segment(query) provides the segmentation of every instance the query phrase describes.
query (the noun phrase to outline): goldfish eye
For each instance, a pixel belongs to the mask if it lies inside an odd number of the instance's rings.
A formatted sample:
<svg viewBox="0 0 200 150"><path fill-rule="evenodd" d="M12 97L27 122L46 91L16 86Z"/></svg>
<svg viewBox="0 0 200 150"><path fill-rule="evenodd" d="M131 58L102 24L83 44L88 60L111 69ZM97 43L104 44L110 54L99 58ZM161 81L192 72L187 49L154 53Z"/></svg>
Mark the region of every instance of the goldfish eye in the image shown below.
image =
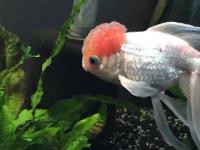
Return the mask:
<svg viewBox="0 0 200 150"><path fill-rule="evenodd" d="M100 64L100 61L98 57L96 56L90 56L89 58L89 62L91 65L95 65Z"/></svg>

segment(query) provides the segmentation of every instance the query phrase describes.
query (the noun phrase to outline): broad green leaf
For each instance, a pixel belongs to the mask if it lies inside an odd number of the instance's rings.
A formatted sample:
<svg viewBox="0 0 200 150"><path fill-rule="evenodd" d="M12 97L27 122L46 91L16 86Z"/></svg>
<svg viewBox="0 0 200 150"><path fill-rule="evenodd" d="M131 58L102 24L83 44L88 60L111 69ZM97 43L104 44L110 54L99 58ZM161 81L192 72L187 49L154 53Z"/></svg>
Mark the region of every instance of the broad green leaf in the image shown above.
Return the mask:
<svg viewBox="0 0 200 150"><path fill-rule="evenodd" d="M62 121L66 121L65 128L67 128L69 127L83 115L81 114L88 112L94 104L94 102L88 100L83 97L79 96L73 98L64 100L58 102L47 111L49 112L47 112L49 116L52 120L57 121L61 120Z"/></svg>
<svg viewBox="0 0 200 150"><path fill-rule="evenodd" d="M22 110L16 120L14 120L14 124L16 128L17 127L20 125L24 124L25 122L33 119L33 114L32 116L33 111L31 110L23 109L25 110Z"/></svg>
<svg viewBox="0 0 200 150"><path fill-rule="evenodd" d="M91 145L88 142L88 140L93 129L94 128L100 123L104 122L104 120L103 116L99 113L98 113L83 119L76 123L72 130L67 134L65 138L65 142L63 146L63 150L80 150L85 147L89 147Z"/></svg>
<svg viewBox="0 0 200 150"><path fill-rule="evenodd" d="M180 88L178 84L173 86L169 89L170 92L179 99L182 100L186 100L186 99Z"/></svg>
<svg viewBox="0 0 200 150"><path fill-rule="evenodd" d="M124 107L136 110L140 111L139 110L139 109L138 107L134 105L134 102L130 103L132 102L121 100L120 98L120 100L115 98L109 97L111 96L101 95L91 96L87 95L83 95L84 98L92 101L98 101L102 103L111 104L116 106L117 107Z"/></svg>
<svg viewBox="0 0 200 150"><path fill-rule="evenodd" d="M19 61L20 57L21 50L18 46L20 42L20 40L18 36L6 30L4 27L0 26L0 38L3 39L3 43L0 44L3 44L3 50L4 56L3 58L2 56L0 61L2 61L2 58L5 63L4 69L9 68L13 66Z"/></svg>
<svg viewBox="0 0 200 150"><path fill-rule="evenodd" d="M54 138L57 133L59 129L60 128L55 128L51 127L53 128L47 128L37 131L30 132L26 131L23 135L15 139L15 140L10 147L9 150L26 150L31 149L33 148L28 148L36 145L40 146L40 148L48 147L49 148L48 150L52 149L49 147L54 146L50 144L53 144ZM42 148L41 150L43 150Z"/></svg>
<svg viewBox="0 0 200 150"><path fill-rule="evenodd" d="M13 72L8 74L8 76L5 89L6 95L5 99L6 97L5 103L10 111L12 112L13 117L14 119L19 112L24 101L26 93L26 87L25 82L26 84L26 78L24 70L23 70L20 68Z"/></svg>
<svg viewBox="0 0 200 150"><path fill-rule="evenodd" d="M52 140L52 139L56 134L58 132L59 128L55 127L48 127L50 128L46 128L38 131L30 132L26 132L26 133L22 135L22 138L27 141L32 142L35 144L38 143L36 144L41 143L45 143L45 140Z"/></svg>
<svg viewBox="0 0 200 150"><path fill-rule="evenodd" d="M6 149L11 143L13 139L15 127L13 123L12 116L11 118L10 113L7 107L5 106L3 106L1 111L0 114L0 149Z"/></svg>
<svg viewBox="0 0 200 150"><path fill-rule="evenodd" d="M12 143L8 149L6 150L25 150L27 148L32 145L32 143L22 139L16 138Z"/></svg>

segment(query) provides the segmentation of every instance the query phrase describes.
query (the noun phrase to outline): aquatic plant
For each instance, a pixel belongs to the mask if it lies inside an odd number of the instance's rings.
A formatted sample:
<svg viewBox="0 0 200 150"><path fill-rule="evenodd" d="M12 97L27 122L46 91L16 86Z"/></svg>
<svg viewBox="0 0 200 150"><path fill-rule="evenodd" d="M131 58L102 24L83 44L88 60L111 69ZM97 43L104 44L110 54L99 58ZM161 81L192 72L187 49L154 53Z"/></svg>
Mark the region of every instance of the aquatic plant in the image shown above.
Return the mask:
<svg viewBox="0 0 200 150"><path fill-rule="evenodd" d="M77 96L70 99L65 99L58 102L48 109L44 109L36 107L41 101L44 93L43 88L42 76L46 70L51 64L55 56L57 56L63 47L66 41L66 36L70 27L73 22L73 18L77 15L81 7L86 0L80 0L73 8L71 14L61 29L50 56L46 59L42 65L42 69L36 92L31 96L31 108L29 109L22 107L26 97L27 79L27 73L24 68L26 64L26 60L36 56L31 55L31 47L20 43L18 36L7 31L2 27L0 27L0 36L2 40L3 46L1 54L3 54L1 59L0 66L1 71L0 74L0 149L11 150L36 149L49 149L78 150L90 146L89 139L100 132L105 123L106 109L107 111L106 105L102 103L96 111L92 113L88 113L89 111L96 103L92 100L85 96Z"/></svg>
<svg viewBox="0 0 200 150"><path fill-rule="evenodd" d="M167 0L158 0L157 4L155 8L149 24L149 26L152 26L158 23L160 19L163 14L165 9L166 9L167 5Z"/></svg>

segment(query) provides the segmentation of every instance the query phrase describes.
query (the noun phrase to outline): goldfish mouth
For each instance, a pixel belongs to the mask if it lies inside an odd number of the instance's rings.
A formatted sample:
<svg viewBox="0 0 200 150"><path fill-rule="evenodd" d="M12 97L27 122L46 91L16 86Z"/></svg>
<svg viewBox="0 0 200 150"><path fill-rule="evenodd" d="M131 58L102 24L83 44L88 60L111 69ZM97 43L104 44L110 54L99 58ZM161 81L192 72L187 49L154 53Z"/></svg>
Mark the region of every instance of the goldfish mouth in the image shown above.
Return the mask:
<svg viewBox="0 0 200 150"><path fill-rule="evenodd" d="M84 70L88 72L88 70L84 62L83 61L82 59L82 66Z"/></svg>

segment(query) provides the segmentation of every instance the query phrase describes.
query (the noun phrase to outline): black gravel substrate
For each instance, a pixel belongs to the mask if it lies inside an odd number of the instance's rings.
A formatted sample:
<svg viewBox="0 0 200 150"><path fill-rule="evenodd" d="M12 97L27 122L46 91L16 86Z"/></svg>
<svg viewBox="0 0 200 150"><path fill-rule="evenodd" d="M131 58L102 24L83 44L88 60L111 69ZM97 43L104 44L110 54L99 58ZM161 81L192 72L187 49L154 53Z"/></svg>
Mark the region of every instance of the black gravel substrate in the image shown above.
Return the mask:
<svg viewBox="0 0 200 150"><path fill-rule="evenodd" d="M152 109L150 108L139 108L136 110L130 110L126 108L117 108L115 111L115 115L111 114L108 121L107 125L103 133L98 136L96 140L92 142L91 150L174 150L174 148L166 144L159 132L156 126ZM188 128L182 124L180 120L176 118L170 110L166 109L166 112L169 125L176 137L185 142L193 150L196 149L191 139Z"/></svg>

